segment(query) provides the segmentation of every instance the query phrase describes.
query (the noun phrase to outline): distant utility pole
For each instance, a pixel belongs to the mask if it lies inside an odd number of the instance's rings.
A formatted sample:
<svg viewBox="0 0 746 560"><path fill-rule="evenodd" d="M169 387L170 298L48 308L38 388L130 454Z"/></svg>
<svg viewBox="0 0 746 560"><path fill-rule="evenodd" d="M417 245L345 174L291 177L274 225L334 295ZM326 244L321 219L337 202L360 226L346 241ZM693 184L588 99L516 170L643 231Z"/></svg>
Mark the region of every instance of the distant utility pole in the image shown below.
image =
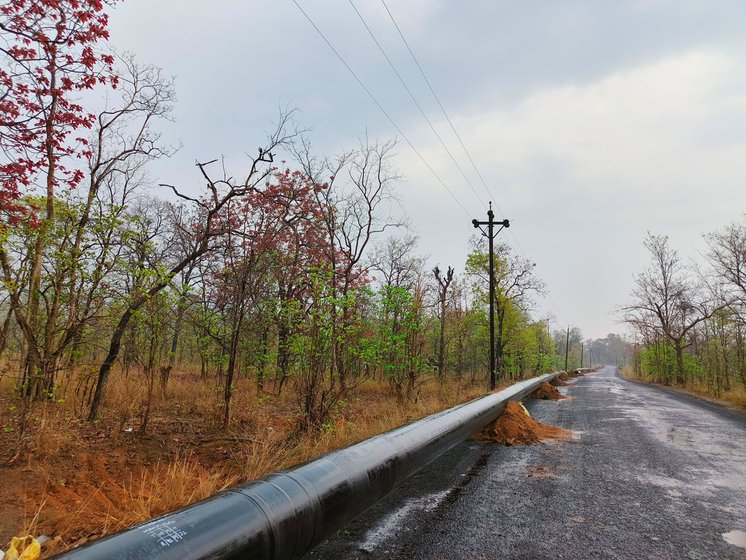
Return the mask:
<svg viewBox="0 0 746 560"><path fill-rule="evenodd" d="M569 344L569 342L570 328L568 324L566 335L566 342L565 363L565 371L567 371L568 367Z"/></svg>
<svg viewBox="0 0 746 560"><path fill-rule="evenodd" d="M581 340L581 361L580 366L582 369L583 365L583 360L584 348L584 344Z"/></svg>
<svg viewBox="0 0 746 560"><path fill-rule="evenodd" d="M494 239L501 230L510 226L509 220L495 221L491 202L490 200L487 221L472 220L473 227L481 230L483 236L488 237L489 257L489 304L490 350L489 354L490 384L490 389L494 390L496 386L495 357L494 309L495 292L494 279ZM495 233L494 229L495 225L502 226ZM483 224L487 226L487 233L482 228Z"/></svg>

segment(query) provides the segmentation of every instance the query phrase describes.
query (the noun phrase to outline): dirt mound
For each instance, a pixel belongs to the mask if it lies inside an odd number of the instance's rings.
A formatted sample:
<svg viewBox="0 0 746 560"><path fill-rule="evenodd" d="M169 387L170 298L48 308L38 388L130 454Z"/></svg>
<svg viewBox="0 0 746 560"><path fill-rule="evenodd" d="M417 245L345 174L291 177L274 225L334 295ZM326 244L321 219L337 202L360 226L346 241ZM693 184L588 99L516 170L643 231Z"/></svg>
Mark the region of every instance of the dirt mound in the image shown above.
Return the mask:
<svg viewBox="0 0 746 560"><path fill-rule="evenodd" d="M492 441L499 444L506 445L531 444L547 439L564 440L570 439L571 435L568 430L543 424L531 418L520 403L509 400L502 415L476 435L473 438L480 441Z"/></svg>
<svg viewBox="0 0 746 560"><path fill-rule="evenodd" d="M530 398L542 400L559 400L565 398L555 387L548 382L542 382L539 386L534 392L529 395Z"/></svg>
<svg viewBox="0 0 746 560"><path fill-rule="evenodd" d="M569 384L564 381L559 377L556 377L549 382L549 383L554 386L569 386Z"/></svg>
<svg viewBox="0 0 746 560"><path fill-rule="evenodd" d="M566 372L561 372L557 378L555 379L558 379L562 381L566 381L572 378L571 374L570 373L565 371Z"/></svg>

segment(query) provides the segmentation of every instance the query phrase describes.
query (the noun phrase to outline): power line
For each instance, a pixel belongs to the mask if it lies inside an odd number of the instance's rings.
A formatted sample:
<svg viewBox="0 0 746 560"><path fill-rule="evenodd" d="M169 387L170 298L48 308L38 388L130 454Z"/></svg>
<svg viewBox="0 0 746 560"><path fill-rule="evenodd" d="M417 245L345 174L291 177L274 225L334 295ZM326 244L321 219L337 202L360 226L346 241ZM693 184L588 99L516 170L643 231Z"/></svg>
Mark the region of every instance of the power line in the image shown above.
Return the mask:
<svg viewBox="0 0 746 560"><path fill-rule="evenodd" d="M450 189L421 153L414 145L361 79L306 12L296 0L291 0L338 59L353 77L400 135L428 169L438 182L446 191L461 209L467 217L472 218L462 203ZM487 184L476 165L436 93L400 29L384 0L381 0L398 32L445 117L470 162L478 175L487 194L494 199ZM356 8L350 1L356 12L391 66L421 112L428 122L438 138L445 147L444 143L397 71ZM483 202L448 149L445 149L478 198ZM509 233L525 258L529 258L516 237L509 230ZM497 210L505 217L499 206L495 203Z"/></svg>
<svg viewBox="0 0 746 560"><path fill-rule="evenodd" d="M463 170L423 109L380 43L362 15L355 5L353 0L347 0L357 15L363 25L385 59L417 108L460 173L474 194L483 206L487 206L481 196L476 190L472 183Z"/></svg>
<svg viewBox="0 0 746 560"><path fill-rule="evenodd" d="M495 206L501 214L503 214L487 184L462 140L445 109L428 78L395 19L384 0L381 1L398 33L429 89L436 101L460 145L478 176L488 196L495 202Z"/></svg>
<svg viewBox="0 0 746 560"><path fill-rule="evenodd" d="M504 218L505 216L480 171L449 116L428 78L385 1L381 1L398 33L444 116L461 147L479 178L490 200L494 201L496 208ZM425 120L476 197L484 206L484 201L475 188L430 120L395 66L372 31L362 15L352 0L348 0L353 9L391 68ZM508 233L524 257L528 258L526 252L513 232L509 230Z"/></svg>
<svg viewBox="0 0 746 560"><path fill-rule="evenodd" d="M504 213L497 202L487 183L454 125L446 110L408 42L396 20L387 5L385 0L381 1L399 36L406 47L412 59L419 71L428 88L436 101L458 142L480 180L485 191L488 195L495 203L495 207L502 216L505 217ZM515 235L512 230L508 230L509 235L525 258L531 260ZM549 294L549 298L555 307L559 308L553 298ZM462 169L457 165L460 171ZM349 0L351 4L353 0Z"/></svg>
<svg viewBox="0 0 746 560"><path fill-rule="evenodd" d="M386 117L392 125L429 170L439 183L448 193L467 216L470 217L469 213L461 202L448 187L429 163L404 133L389 114L378 101L376 98L336 49L310 17L303 9L296 0L292 0L296 6L313 27L319 35L340 61L351 74L366 93Z"/></svg>

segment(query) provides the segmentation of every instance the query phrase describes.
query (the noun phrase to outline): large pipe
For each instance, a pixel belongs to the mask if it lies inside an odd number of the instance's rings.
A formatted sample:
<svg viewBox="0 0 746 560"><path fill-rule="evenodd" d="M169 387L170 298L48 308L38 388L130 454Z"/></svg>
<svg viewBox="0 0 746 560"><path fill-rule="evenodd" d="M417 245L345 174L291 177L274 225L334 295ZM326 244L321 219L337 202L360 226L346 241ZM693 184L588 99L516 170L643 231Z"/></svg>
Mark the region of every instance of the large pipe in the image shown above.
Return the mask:
<svg viewBox="0 0 746 560"><path fill-rule="evenodd" d="M301 466L242 485L176 511L137 525L56 557L60 560L143 560L254 559L282 560L299 558L314 546L389 493L407 478L499 416L508 400L521 400L537 388L541 382L550 380L558 374L552 373L514 384L503 390L438 413L343 449L331 452Z"/></svg>

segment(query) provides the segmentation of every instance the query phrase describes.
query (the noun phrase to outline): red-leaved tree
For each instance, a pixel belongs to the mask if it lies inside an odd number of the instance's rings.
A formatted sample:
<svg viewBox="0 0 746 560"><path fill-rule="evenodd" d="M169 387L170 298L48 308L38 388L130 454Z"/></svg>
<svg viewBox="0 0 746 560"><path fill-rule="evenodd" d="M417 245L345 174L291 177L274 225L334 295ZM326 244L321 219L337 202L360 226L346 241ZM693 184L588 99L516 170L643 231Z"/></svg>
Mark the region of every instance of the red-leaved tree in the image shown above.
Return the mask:
<svg viewBox="0 0 746 560"><path fill-rule="evenodd" d="M86 139L77 136L79 131L91 128L95 117L75 100L98 83L117 84L112 68L114 60L111 54L100 52L99 46L108 39L107 18L102 0L10 0L0 6L0 228L6 229L26 218L39 227L29 257L31 265L25 302L20 300L19 291L13 291L11 303L25 340L27 354L25 364L27 385L22 392L38 399L49 387L44 387L45 367L38 351L40 286L43 262L55 216L55 192L59 187L75 188L84 177L84 172L75 160L91 156ZM35 203L24 200L26 194L42 194L44 210L37 216ZM0 246L0 261L6 270L10 259Z"/></svg>
<svg viewBox="0 0 746 560"><path fill-rule="evenodd" d="M256 317L265 303L257 300L257 294L263 294L275 302L274 311L278 332L277 364L280 389L289 376L291 335L301 322L309 285L309 277L314 269L324 265L326 238L314 193L328 186L319 185L298 171L274 169L262 189L256 189L244 198L231 200L216 219L225 233L221 246L210 255L203 280L205 284L205 314L200 326L203 333L219 346L222 353L226 357L224 426L229 424L234 379L239 359L239 346L245 322L250 316Z"/></svg>
<svg viewBox="0 0 746 560"><path fill-rule="evenodd" d="M46 188L48 211L53 213L52 202L55 187L62 185L74 188L83 178L83 170L66 161L70 156L85 157L89 155L86 140L75 136L76 130L92 127L94 115L73 100L81 91L93 88L98 83L117 83L112 71L113 58L111 54L99 53L95 47L108 38L107 19L101 0L13 0L0 7L0 30L2 37L0 52L0 143L4 157L0 164L0 209L11 224L29 212L19 199L39 181Z"/></svg>

